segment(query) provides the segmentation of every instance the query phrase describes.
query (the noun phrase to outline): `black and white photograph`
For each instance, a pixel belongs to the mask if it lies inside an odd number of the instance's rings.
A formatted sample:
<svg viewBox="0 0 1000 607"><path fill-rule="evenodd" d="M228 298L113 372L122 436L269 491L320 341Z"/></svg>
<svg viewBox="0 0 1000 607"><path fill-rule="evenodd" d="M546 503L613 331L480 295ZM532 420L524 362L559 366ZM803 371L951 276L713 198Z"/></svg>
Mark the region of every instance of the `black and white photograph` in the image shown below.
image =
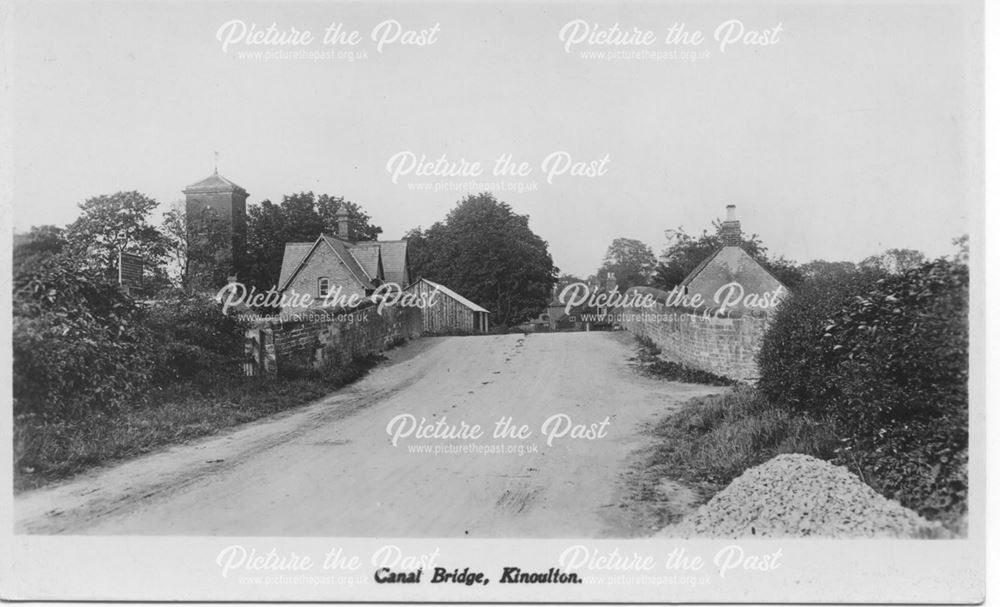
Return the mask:
<svg viewBox="0 0 1000 607"><path fill-rule="evenodd" d="M11 600L631 603L708 602L980 603L985 597L987 439L986 6L977 0L679 2L450 2L8 0L1 4L5 303L4 454L2 598Z"/></svg>

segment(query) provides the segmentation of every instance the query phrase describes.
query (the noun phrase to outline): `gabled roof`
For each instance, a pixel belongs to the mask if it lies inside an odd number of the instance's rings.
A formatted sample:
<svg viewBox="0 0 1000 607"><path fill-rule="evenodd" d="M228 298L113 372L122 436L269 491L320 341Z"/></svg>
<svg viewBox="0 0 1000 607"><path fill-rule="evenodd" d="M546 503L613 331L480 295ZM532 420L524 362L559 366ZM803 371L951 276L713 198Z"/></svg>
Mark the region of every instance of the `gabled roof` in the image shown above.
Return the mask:
<svg viewBox="0 0 1000 607"><path fill-rule="evenodd" d="M684 279L680 284L680 286L685 287L698 276L711 261L722 251L724 247L717 249L698 264Z"/></svg>
<svg viewBox="0 0 1000 607"><path fill-rule="evenodd" d="M372 277L368 275L348 249L343 241L334 238L330 238L325 235L320 235L290 273L279 281L279 291L283 291L306 264L318 247L323 246L329 247L344 263L347 269L362 286L367 289L374 289L375 285L371 282ZM283 271L287 262L283 258ZM301 243L288 243L294 245ZM288 250L288 245L286 245L286 253Z"/></svg>
<svg viewBox="0 0 1000 607"><path fill-rule="evenodd" d="M315 242L287 242L285 246L278 285L284 285L298 266L305 256L312 248Z"/></svg>
<svg viewBox="0 0 1000 607"><path fill-rule="evenodd" d="M385 274L379 270L383 267L379 243L375 242L356 243L352 246L347 246L350 254L353 255L359 264L365 271L371 279L380 278Z"/></svg>
<svg viewBox="0 0 1000 607"><path fill-rule="evenodd" d="M406 269L407 251L407 240L397 240L395 241L377 241L381 251L382 260L386 282L393 282L405 287L408 278Z"/></svg>
<svg viewBox="0 0 1000 607"><path fill-rule="evenodd" d="M240 186L216 173L196 183L187 186L183 191L185 193L208 192L230 192L237 191L246 194L246 190Z"/></svg>
<svg viewBox="0 0 1000 607"><path fill-rule="evenodd" d="M488 310L478 305L448 288L425 278L422 278L415 282L423 282L436 289L475 312L481 312L488 313Z"/></svg>
<svg viewBox="0 0 1000 607"><path fill-rule="evenodd" d="M687 287L703 273L710 266L715 267L727 274L741 273L759 271L780 285L785 286L776 277L741 247L729 245L721 247L707 257L681 282L681 286Z"/></svg>

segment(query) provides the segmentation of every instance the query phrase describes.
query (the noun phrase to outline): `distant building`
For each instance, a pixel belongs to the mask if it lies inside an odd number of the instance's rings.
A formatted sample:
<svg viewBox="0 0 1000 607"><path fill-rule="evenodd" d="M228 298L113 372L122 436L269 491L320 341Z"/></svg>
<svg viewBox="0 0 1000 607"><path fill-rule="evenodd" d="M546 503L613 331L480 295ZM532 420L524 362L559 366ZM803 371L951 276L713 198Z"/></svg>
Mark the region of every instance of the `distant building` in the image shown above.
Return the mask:
<svg viewBox="0 0 1000 607"><path fill-rule="evenodd" d="M288 242L285 246L278 286L281 292L292 292L300 295L309 294L319 307L325 299L334 297L344 301L352 295L361 298L369 296L381 285L387 282L398 283L401 289L409 284L410 274L406 240L353 242L347 239L348 229L348 213L343 207L337 213L338 235L320 235L314 242Z"/></svg>
<svg viewBox="0 0 1000 607"><path fill-rule="evenodd" d="M210 176L183 189L186 199L185 207L189 242L187 277L196 288L217 289L226 282L228 276L241 276L245 272L247 239L246 201L249 195L245 189L218 174L217 170ZM213 234L221 234L221 238Z"/></svg>
<svg viewBox="0 0 1000 607"><path fill-rule="evenodd" d="M716 295L724 287L733 283L738 284L744 296L739 303L729 306L728 311L735 312L744 312L747 308L745 304L751 294L758 296L768 293L783 293L787 290L783 284L748 254L742 247L743 242L740 221L735 218L735 205L727 205L727 218L722 225L722 246L706 258L682 281L681 286L687 295L700 294L706 307L717 308Z"/></svg>

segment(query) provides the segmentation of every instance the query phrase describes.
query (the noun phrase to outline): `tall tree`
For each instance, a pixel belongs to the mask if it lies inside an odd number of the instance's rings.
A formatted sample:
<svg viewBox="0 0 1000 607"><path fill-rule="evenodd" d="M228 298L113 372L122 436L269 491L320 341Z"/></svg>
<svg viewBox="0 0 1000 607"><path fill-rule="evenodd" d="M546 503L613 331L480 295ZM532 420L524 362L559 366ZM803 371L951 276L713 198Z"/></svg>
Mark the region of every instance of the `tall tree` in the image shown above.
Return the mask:
<svg viewBox="0 0 1000 607"><path fill-rule="evenodd" d="M627 238L615 238L609 247L606 253L601 267L598 272L599 281L603 276L613 276L618 289L623 292L633 286L644 286L648 285L653 275L656 265L656 259L651 248L641 241Z"/></svg>
<svg viewBox="0 0 1000 607"><path fill-rule="evenodd" d="M530 229L528 216L515 214L508 204L497 200L491 193L468 195L451 210L444 221L436 223L424 232L418 229L408 234L408 241L414 249L415 274L441 283L490 310L496 324L508 326L535 316L548 302L559 271L553 264L547 243Z"/></svg>
<svg viewBox="0 0 1000 607"><path fill-rule="evenodd" d="M348 211L349 241L375 240L382 231L381 227L372 225L370 216L362 210L360 206L341 197L324 194L317 195L312 192L301 192L284 196L278 205L266 199L257 205L250 205L247 210L249 282L259 289L265 290L278 284L285 244L289 242L306 242L315 240L322 232L333 236L338 233L337 213L343 205Z"/></svg>
<svg viewBox="0 0 1000 607"><path fill-rule="evenodd" d="M166 254L166 242L161 232L148 221L150 213L159 205L155 200L136 191L130 191L92 197L79 205L82 212L79 218L67 227L66 236L74 252L83 262L109 277L117 276L119 255L123 253L137 254L143 258L146 275L152 277L162 274L161 264Z"/></svg>
<svg viewBox="0 0 1000 607"><path fill-rule="evenodd" d="M911 249L892 248L887 250L880 254L871 256L861 261L859 265L866 269L881 270L891 274L900 274L908 270L921 265L926 261L926 257L922 252Z"/></svg>
<svg viewBox="0 0 1000 607"><path fill-rule="evenodd" d="M338 234L338 223L337 214L342 206L348 210L348 240L353 242L377 240L379 236L383 232L382 228L371 223L371 217L355 203L343 198L322 194L316 197L316 211L322 222L324 232L332 234Z"/></svg>

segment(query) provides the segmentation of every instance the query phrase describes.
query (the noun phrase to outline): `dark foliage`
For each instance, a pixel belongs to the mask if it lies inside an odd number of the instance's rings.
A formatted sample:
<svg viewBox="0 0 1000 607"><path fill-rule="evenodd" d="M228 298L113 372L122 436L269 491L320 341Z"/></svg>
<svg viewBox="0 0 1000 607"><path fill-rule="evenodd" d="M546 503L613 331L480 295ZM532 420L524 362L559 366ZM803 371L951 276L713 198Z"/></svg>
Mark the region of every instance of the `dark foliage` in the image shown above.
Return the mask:
<svg viewBox="0 0 1000 607"><path fill-rule="evenodd" d="M439 282L491 311L493 325L514 325L535 315L548 304L559 271L553 264L547 243L530 229L527 216L515 214L507 203L498 201L489 193L468 196L457 204L443 222L438 222L425 231L413 230L408 235L410 259L414 277L422 277Z"/></svg>
<svg viewBox="0 0 1000 607"><path fill-rule="evenodd" d="M781 306L760 352L761 389L770 402L830 419L844 442L837 456L883 493L931 518L952 521L965 509L968 426L968 269L964 264L941 259L890 276L876 271L851 273L807 284Z"/></svg>
<svg viewBox="0 0 1000 607"><path fill-rule="evenodd" d="M232 376L240 372L239 363L242 357L245 334L245 327L233 317L222 314L219 305L214 302L188 295L174 300L158 303L146 310L144 324L150 335L155 336L156 343L150 345L156 349L157 364L153 380L159 385L186 379L200 378L208 382L215 381L218 376Z"/></svg>
<svg viewBox="0 0 1000 607"><path fill-rule="evenodd" d="M188 297L142 309L99 271L83 268L65 256L54 256L14 278L14 413L71 419L99 411L111 410L142 398L149 387L206 374L208 383L220 374L232 374L242 350L243 329L236 321L223 315L216 303Z"/></svg>
<svg viewBox="0 0 1000 607"><path fill-rule="evenodd" d="M266 200L257 205L251 205L247 210L248 247L249 253L248 283L263 291L277 286L285 244L289 242L314 242L322 232L331 236L338 234L337 213L343 205L348 211L348 236L351 241L376 240L383 229L371 223L371 218L357 204L339 197L309 192L302 192L285 196L279 205Z"/></svg>
<svg viewBox="0 0 1000 607"><path fill-rule="evenodd" d="M140 322L141 313L134 303L100 272L77 267L66 256L49 257L34 269L15 276L13 306L13 389L16 413L75 417L96 409L114 407L143 389L150 380L154 359L145 346L147 336Z"/></svg>

